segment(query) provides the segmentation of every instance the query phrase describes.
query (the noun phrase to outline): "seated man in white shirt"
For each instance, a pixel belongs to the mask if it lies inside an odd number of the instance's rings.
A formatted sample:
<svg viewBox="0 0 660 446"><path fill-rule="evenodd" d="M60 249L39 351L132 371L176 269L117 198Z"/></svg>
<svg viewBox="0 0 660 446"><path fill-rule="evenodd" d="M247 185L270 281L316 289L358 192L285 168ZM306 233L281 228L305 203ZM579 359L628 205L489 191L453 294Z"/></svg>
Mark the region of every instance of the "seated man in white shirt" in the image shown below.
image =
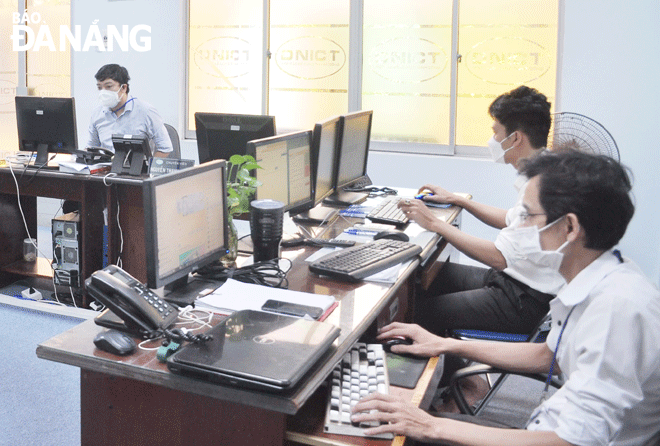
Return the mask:
<svg viewBox="0 0 660 446"><path fill-rule="evenodd" d="M551 302L552 329L545 343L517 343L464 341L436 336L416 325L396 323L383 327L378 337L383 340L395 336L407 336L414 344L394 346L392 352L429 356L452 354L512 371L561 374L566 384L534 410L525 430L503 429L479 421L479 417L431 415L395 397L376 394L365 398L354 407L354 421L377 420L390 423L366 431L370 434L389 432L406 435L427 443L459 445L657 445L660 434L660 292L643 275L636 265L612 249L623 235L635 209L630 198L630 181L624 169L612 159L571 152L537 157L523 171L530 178L523 200L526 215L518 230L520 237L531 241L527 255L541 256L565 277L567 284Z"/></svg>
<svg viewBox="0 0 660 446"><path fill-rule="evenodd" d="M114 151L112 140L112 135L117 134L147 137L154 157L166 157L174 149L171 140L160 116L154 107L146 102L129 95L130 88L128 83L130 79L127 69L116 64L109 64L100 68L95 76L99 93L99 100L101 104L92 112L89 129L88 147L102 147Z"/></svg>

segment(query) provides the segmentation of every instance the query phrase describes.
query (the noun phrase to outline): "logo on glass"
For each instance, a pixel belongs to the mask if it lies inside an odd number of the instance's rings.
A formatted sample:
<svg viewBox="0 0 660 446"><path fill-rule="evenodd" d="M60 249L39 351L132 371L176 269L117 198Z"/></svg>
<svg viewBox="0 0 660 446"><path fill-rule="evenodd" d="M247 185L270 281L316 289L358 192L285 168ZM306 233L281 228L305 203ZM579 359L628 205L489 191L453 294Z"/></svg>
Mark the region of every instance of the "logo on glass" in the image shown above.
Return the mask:
<svg viewBox="0 0 660 446"><path fill-rule="evenodd" d="M542 45L529 39L512 37L497 37L480 42L474 45L466 57L467 69L476 77L487 82L503 85L520 85L538 79L548 72L552 63L550 54Z"/></svg>
<svg viewBox="0 0 660 446"><path fill-rule="evenodd" d="M222 78L237 78L245 75L249 73L250 51L251 47L249 42L241 38L229 36L223 36L210 39L193 49L193 59L196 66L203 72L212 76Z"/></svg>
<svg viewBox="0 0 660 446"><path fill-rule="evenodd" d="M368 62L372 70L378 75L388 80L399 83L421 83L432 79L440 75L447 68L449 59L444 49L428 39L410 37L401 37L389 40L378 45L370 52Z"/></svg>
<svg viewBox="0 0 660 446"><path fill-rule="evenodd" d="M276 50L275 57L276 64L285 74L297 78L311 80L327 78L339 72L344 66L346 62L346 54L344 50L338 43L326 38L314 36L303 36L285 42Z"/></svg>

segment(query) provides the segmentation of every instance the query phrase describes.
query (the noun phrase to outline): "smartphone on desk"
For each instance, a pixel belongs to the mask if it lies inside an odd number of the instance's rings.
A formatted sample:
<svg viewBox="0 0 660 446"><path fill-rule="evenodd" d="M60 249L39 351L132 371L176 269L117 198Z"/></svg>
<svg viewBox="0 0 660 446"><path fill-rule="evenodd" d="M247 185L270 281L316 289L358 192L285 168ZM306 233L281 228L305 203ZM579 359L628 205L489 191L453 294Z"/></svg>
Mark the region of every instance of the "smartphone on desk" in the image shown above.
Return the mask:
<svg viewBox="0 0 660 446"><path fill-rule="evenodd" d="M264 311L299 317L303 317L308 315L315 320L317 320L323 315L323 308L288 302L269 299L264 304L261 309Z"/></svg>

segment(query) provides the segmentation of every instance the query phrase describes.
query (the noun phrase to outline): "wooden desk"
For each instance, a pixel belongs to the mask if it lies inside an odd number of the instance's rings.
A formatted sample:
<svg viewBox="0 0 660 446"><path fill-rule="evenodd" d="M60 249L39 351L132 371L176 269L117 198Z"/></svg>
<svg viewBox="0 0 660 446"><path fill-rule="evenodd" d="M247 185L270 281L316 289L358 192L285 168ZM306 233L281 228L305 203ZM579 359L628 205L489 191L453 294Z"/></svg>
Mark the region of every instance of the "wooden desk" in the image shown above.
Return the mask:
<svg viewBox="0 0 660 446"><path fill-rule="evenodd" d="M312 431L296 430L297 422L291 415L307 410L302 407L310 400L310 407L323 389L319 389L336 364L358 339L373 341L377 328L393 320L409 320L408 300L412 297L420 260L413 261L393 285L366 283L351 284L309 275L305 259L315 248L304 247L285 251L283 255L292 260L293 266L288 276L290 289L332 295L338 299L339 305L326 320L341 328L341 335L323 358L290 394L278 395L219 385L172 374L156 360L154 352L140 351L126 358L120 358L95 349L92 338L103 329L88 321L39 345L37 349L38 357L81 367L81 444L150 444L154 443L209 445L213 444L280 445L286 440L298 442L318 436ZM438 369L432 364L423 382L433 389L440 377L432 372ZM421 254L423 259L430 257L440 239L436 235ZM418 389L410 396L424 402L422 389ZM357 437L345 437L346 442L365 441ZM459 209L443 210L455 218Z"/></svg>
<svg viewBox="0 0 660 446"><path fill-rule="evenodd" d="M36 262L25 262L22 258L23 239L27 237L26 224L31 235L36 239L37 229L37 197L73 200L80 203L81 247L79 246L81 286L83 293L83 307L89 303L84 292L84 280L103 266L103 236L105 203L111 203L108 207L108 231L110 263L115 263L121 251L124 269L140 280L146 281L144 238L144 215L142 203L142 178L109 178L104 182L103 175L79 175L50 170L29 169L22 173L23 169L13 168L20 193L20 206L17 197L16 184L9 168L3 167L0 172L0 238L3 242L3 248L0 252L0 286L5 286L23 277L34 277L51 278L50 258ZM120 239L124 240L122 251ZM21 209L25 217L24 225Z"/></svg>

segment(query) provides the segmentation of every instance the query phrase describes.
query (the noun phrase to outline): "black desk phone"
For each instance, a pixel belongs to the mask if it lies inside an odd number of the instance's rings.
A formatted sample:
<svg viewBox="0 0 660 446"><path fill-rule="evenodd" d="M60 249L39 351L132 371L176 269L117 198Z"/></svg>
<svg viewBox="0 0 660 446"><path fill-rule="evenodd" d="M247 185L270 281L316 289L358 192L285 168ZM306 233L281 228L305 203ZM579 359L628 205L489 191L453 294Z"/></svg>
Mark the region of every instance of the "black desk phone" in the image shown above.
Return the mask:
<svg viewBox="0 0 660 446"><path fill-rule="evenodd" d="M159 335L161 330L168 328L174 323L178 316L178 310L157 295L147 287L122 269L114 265L110 265L103 269L95 272L85 282L89 295L103 304L124 322L126 331L137 334L146 339ZM104 325L97 318L96 322L100 325Z"/></svg>

